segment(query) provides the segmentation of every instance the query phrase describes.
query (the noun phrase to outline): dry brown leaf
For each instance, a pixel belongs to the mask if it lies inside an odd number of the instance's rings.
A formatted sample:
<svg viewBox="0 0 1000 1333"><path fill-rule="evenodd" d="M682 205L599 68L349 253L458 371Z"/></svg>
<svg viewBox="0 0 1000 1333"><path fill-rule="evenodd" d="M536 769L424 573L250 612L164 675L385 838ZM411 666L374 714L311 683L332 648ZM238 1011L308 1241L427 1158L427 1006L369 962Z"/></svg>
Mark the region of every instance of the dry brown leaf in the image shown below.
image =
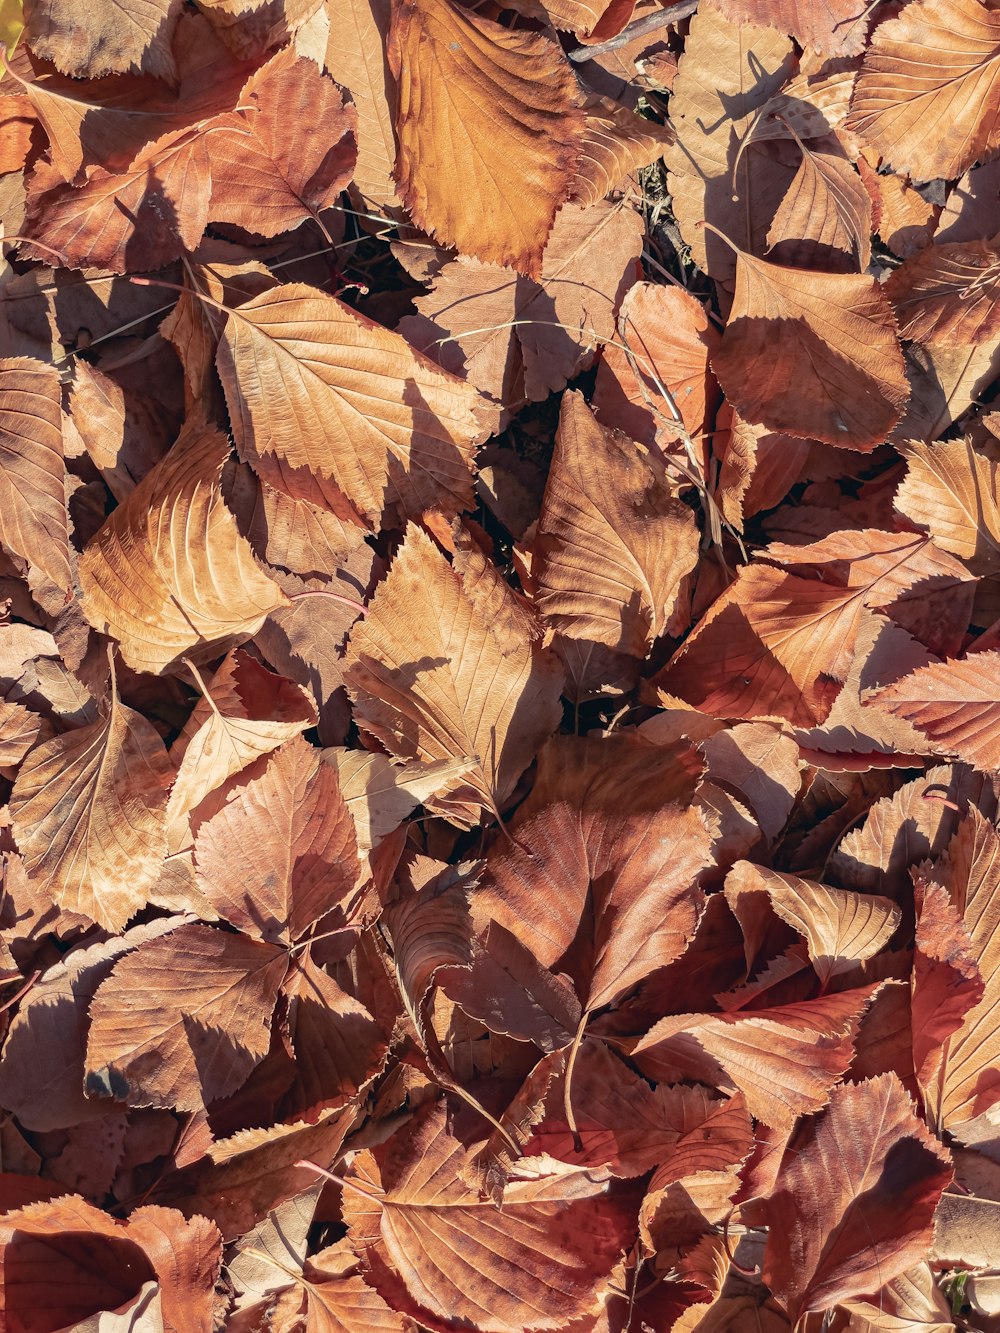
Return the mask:
<svg viewBox="0 0 1000 1333"><path fill-rule="evenodd" d="M351 190L361 209L390 212L401 207L392 177L396 156L395 118L396 110L396 89L386 61L384 45L390 22L391 0L325 0L331 22L330 35L325 57L325 68L340 85L349 90L357 113L357 158Z"/></svg>
<svg viewBox="0 0 1000 1333"><path fill-rule="evenodd" d="M109 975L116 960L144 942L174 929L182 920L174 916L129 929L122 935L73 950L46 970L23 1001L11 1023L0 1060L0 1093L4 1104L27 1128L39 1131L69 1129L105 1116L114 1104L102 1096L85 1096L84 1089L88 1010L96 990Z"/></svg>
<svg viewBox="0 0 1000 1333"><path fill-rule="evenodd" d="M872 209L870 196L853 164L834 136L801 144L802 158L798 171L773 219L767 238L769 257L775 262L795 267L811 267L832 271L866 271L871 255Z"/></svg>
<svg viewBox="0 0 1000 1333"><path fill-rule="evenodd" d="M856 83L846 126L894 168L920 180L957 177L981 157L992 155L1000 144L997 110L1000 99L1000 13L976 0L911 0L898 16L876 26Z"/></svg>
<svg viewBox="0 0 1000 1333"><path fill-rule="evenodd" d="M930 1064L923 1092L931 1121L939 1130L948 1129L960 1136L962 1124L995 1107L1000 1098L1000 1078L997 1073L1000 1045L996 1017L1000 994L1000 838L994 825L973 807L963 820L944 857L932 873L945 886L967 931L965 956L976 965L983 984L981 998L965 1013L958 1028L946 1039L939 1057Z"/></svg>
<svg viewBox="0 0 1000 1333"><path fill-rule="evenodd" d="M237 649L230 653L212 678L210 689L199 702L170 750L170 759L177 766L167 811L168 833L172 854L189 844L188 816L201 801L233 775L316 723L316 712L304 691L292 682L268 671L246 653Z"/></svg>
<svg viewBox="0 0 1000 1333"><path fill-rule="evenodd" d="M876 989L870 986L795 1004L717 1014L684 1014L663 1018L630 1050L630 1057L645 1075L659 1081L690 1079L730 1092L742 1091L751 1114L768 1126L788 1132L799 1117L826 1106L832 1089L851 1063L858 1024Z"/></svg>
<svg viewBox="0 0 1000 1333"><path fill-rule="evenodd" d="M703 0L693 18L670 98L670 116L678 141L664 156L669 172L668 185L678 225L697 265L720 282L731 283L735 268L732 253L723 242L700 226L705 220L750 253L763 254L769 224L795 173L773 157L766 143L750 143L739 153L757 112L782 86L794 69L792 41L771 27L728 21L716 0Z"/></svg>
<svg viewBox="0 0 1000 1333"><path fill-rule="evenodd" d="M907 178L894 173L868 176L868 183L873 183L877 191L878 207L878 234L893 253L903 259L926 247L934 233L938 210L924 199Z"/></svg>
<svg viewBox="0 0 1000 1333"><path fill-rule="evenodd" d="M583 209L569 204L558 212L544 255L538 281L461 256L434 269L429 294L415 299L419 315L403 317L398 331L447 369L465 376L500 406L499 421L525 400L538 401L559 390L586 366L598 344L615 336L615 317L642 249L640 218L630 206L602 201ZM398 247L404 264L418 247Z"/></svg>
<svg viewBox="0 0 1000 1333"><path fill-rule="evenodd" d="M908 534L868 531L838 533L826 542L799 548L772 548L771 553L795 573L754 563L741 569L735 582L717 599L654 683L703 710L721 717L783 717L796 726L811 727L825 721L851 667L865 609L886 611L910 632L937 641L934 635L954 635L958 621L971 610L972 580L963 566L932 544ZM815 570L822 568L825 576L819 582Z"/></svg>
<svg viewBox="0 0 1000 1333"><path fill-rule="evenodd" d="M736 298L720 346L711 363L729 400L744 419L777 431L860 450L870 450L883 441L900 418L908 396L903 359L891 307L879 284L869 276L800 270L765 262L741 251L737 255Z"/></svg>
<svg viewBox="0 0 1000 1333"><path fill-rule="evenodd" d="M242 59L258 59L266 52L276 46L285 44L310 18L322 6L323 0L199 0L199 8L204 12L222 40Z"/></svg>
<svg viewBox="0 0 1000 1333"><path fill-rule="evenodd" d="M932 445L912 443L905 448L907 474L895 497L895 507L913 523L928 530L938 545L966 561L975 572L987 575L994 571L1000 554L1000 499L997 461L964 440L950 440Z"/></svg>
<svg viewBox="0 0 1000 1333"><path fill-rule="evenodd" d="M807 47L826 55L854 55L864 49L870 9L864 0L718 0L720 9L734 22L742 21L770 27L791 34L801 46Z"/></svg>
<svg viewBox="0 0 1000 1333"><path fill-rule="evenodd" d="M852 971L857 963L870 958L887 944L902 919L900 909L887 898L857 894L793 876L780 874L744 861L736 864L726 878L727 899L734 894L766 894L775 913L805 939L810 959L821 982L825 985L837 974Z"/></svg>
<svg viewBox="0 0 1000 1333"><path fill-rule="evenodd" d="M527 1320L533 1328L552 1329L589 1310L631 1237L623 1206L606 1184L579 1171L511 1183L504 1192L502 1211L463 1182L463 1145L447 1131L444 1104L429 1106L403 1140L395 1139L385 1148L356 1156L347 1176L369 1199L345 1193L344 1212L353 1249L366 1261L368 1281L395 1305L445 1321L466 1320L488 1333L521 1333ZM442 1261L450 1253L457 1262Z"/></svg>
<svg viewBox="0 0 1000 1333"><path fill-rule="evenodd" d="M230 312L220 340L217 360L240 452L264 478L289 493L336 510L344 497L373 522L392 506L413 517L429 509L451 514L471 506L473 449L487 433L477 420L478 393L473 387L440 370L398 335L359 315L337 299L300 283L276 287Z"/></svg>
<svg viewBox="0 0 1000 1333"><path fill-rule="evenodd" d="M580 160L570 186L570 198L584 205L593 204L604 198L627 176L658 161L676 138L672 129L640 116L620 104L592 94L585 103L586 122L581 144Z"/></svg>
<svg viewBox="0 0 1000 1333"><path fill-rule="evenodd" d="M574 76L559 47L539 32L513 31L444 0L401 0L394 12L387 48L389 62L398 85L396 181L413 221L437 239L483 261L510 266L530 277L540 277L542 253L559 206L566 200L580 156L585 122L581 98ZM540 138L547 145L544 156L536 151Z"/></svg>
<svg viewBox="0 0 1000 1333"><path fill-rule="evenodd" d="M193 419L164 459L152 469L92 539L79 563L84 610L93 625L117 640L124 658L134 670L164 672L186 654L198 662L216 657L234 643L254 635L269 613L288 602L281 590L257 565L221 495L221 473L230 449L225 436Z"/></svg>
<svg viewBox="0 0 1000 1333"><path fill-rule="evenodd" d="M956 346L936 344L910 344L904 352L911 395L906 411L890 438L890 442L897 446L914 440L928 442L936 440L980 398L1000 374L1000 344Z"/></svg>
<svg viewBox="0 0 1000 1333"><path fill-rule="evenodd" d="M271 1013L289 962L285 950L200 924L191 924L149 942L120 960L99 988L90 1008L91 1025L88 1039L86 1089L91 1094L111 1096L132 1106L172 1107L191 1112L238 1089L268 1050Z"/></svg>
<svg viewBox="0 0 1000 1333"><path fill-rule="evenodd" d="M292 48L285 48L254 74L241 91L238 112L219 118L212 127L211 148L212 191L209 220L231 223L268 238L292 229L330 205L351 180L356 154L354 134L357 116L331 79L320 73L313 61L297 56ZM324 126L321 137L314 132L317 125Z"/></svg>
<svg viewBox="0 0 1000 1333"><path fill-rule="evenodd" d="M975 345L995 342L1000 329L1000 251L992 242L979 241L931 245L912 257L890 275L885 288L899 321L901 337L925 344L932 343Z"/></svg>
<svg viewBox="0 0 1000 1333"><path fill-rule="evenodd" d="M183 0L111 0L106 4L83 11L71 0L24 0L25 39L37 56L52 62L63 74L92 79L111 73L140 72L171 81L176 78L177 70L170 42L183 7Z"/></svg>
<svg viewBox="0 0 1000 1333"><path fill-rule="evenodd" d="M159 268L178 258L186 250L195 250L208 220L211 189L209 139L189 128L169 132L142 149L122 173L113 173L100 166L89 169L85 182L79 186L67 185L53 168L40 164L33 178L25 224L26 234L44 244L34 254L29 241L25 243L30 257L51 260L53 249L64 258L67 268L98 268L123 273Z"/></svg>
<svg viewBox="0 0 1000 1333"><path fill-rule="evenodd" d="M671 439L682 426L694 439L709 429L719 393L708 360L718 345L718 334L698 299L679 288L636 282L624 297L618 317L618 337L605 347L598 370L594 394L595 412L607 423L627 432L634 439L652 445L658 436Z"/></svg>
<svg viewBox="0 0 1000 1333"><path fill-rule="evenodd" d="M0 541L8 550L42 571L58 588L69 589L73 582L68 550L69 540L59 374L55 368L25 357L0 358Z"/></svg>
<svg viewBox="0 0 1000 1333"><path fill-rule="evenodd" d="M345 916L357 876L357 845L352 819L339 788L336 770L321 762L320 752L297 736L227 783L213 809L199 824L195 841L195 860L198 885L225 920L252 938L286 945L300 938L316 920L337 908Z"/></svg>
<svg viewBox="0 0 1000 1333"><path fill-rule="evenodd" d="M925 1255L933 1233L934 1209L953 1175L949 1152L925 1129L895 1073L836 1089L827 1112L797 1135L781 1166L775 1193L764 1208L769 1230L763 1276L793 1321L808 1310L824 1311L841 1299L859 1296L902 1274Z"/></svg>
<svg viewBox="0 0 1000 1333"><path fill-rule="evenodd" d="M463 759L397 764L381 754L336 747L332 747L322 752L323 761L336 769L341 793L354 822L359 850L362 854L371 851L419 805L465 776L476 765L476 761Z"/></svg>
<svg viewBox="0 0 1000 1333"><path fill-rule="evenodd" d="M475 824L483 810L496 814L541 743L559 724L562 674L555 658L539 644L540 630L535 619L476 547L464 542L451 566L422 530L411 526L386 578L370 604L368 616L352 630L344 673L360 727L377 738L395 758L429 761L476 758L477 763L449 794L438 795L429 804L460 824Z"/></svg>
<svg viewBox="0 0 1000 1333"><path fill-rule="evenodd" d="M494 921L514 935L546 968L571 974L585 1013L614 1002L656 968L680 956L694 928L704 899L696 881L711 857L709 829L692 800L702 764L690 746L655 746L629 735L605 738L557 738L541 753L537 784L515 819L513 848L501 847L488 860L483 882L471 895L473 917L479 931ZM546 887L558 879L558 896Z"/></svg>
<svg viewBox="0 0 1000 1333"><path fill-rule="evenodd" d="M70 731L34 748L21 766L10 798L13 830L30 876L63 907L93 919L109 931L118 931L145 904L167 851L165 817L171 767L159 735L148 720L123 704L113 690L105 717L96 724Z"/></svg>
<svg viewBox="0 0 1000 1333"><path fill-rule="evenodd" d="M1000 771L1000 651L975 653L965 660L931 664L916 671L873 696L880 706L905 719L928 737L937 753L954 756L985 772Z"/></svg>
<svg viewBox="0 0 1000 1333"><path fill-rule="evenodd" d="M554 454L533 544L532 573L536 605L553 627L571 638L592 641L637 658L644 657L653 639L662 633L675 607L681 584L697 564L699 536L692 512L672 494L666 482L626 437L599 425L581 394L564 395Z"/></svg>

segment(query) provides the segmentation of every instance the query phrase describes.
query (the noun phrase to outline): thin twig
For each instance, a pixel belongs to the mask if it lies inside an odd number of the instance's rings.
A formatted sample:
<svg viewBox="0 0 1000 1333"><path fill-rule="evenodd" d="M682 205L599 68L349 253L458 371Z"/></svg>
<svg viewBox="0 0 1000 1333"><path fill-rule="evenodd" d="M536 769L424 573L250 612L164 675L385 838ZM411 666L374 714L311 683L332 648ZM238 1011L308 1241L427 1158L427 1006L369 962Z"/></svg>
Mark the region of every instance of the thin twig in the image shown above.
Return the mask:
<svg viewBox="0 0 1000 1333"><path fill-rule="evenodd" d="M576 63L583 63L597 56L612 52L625 46L634 40L654 33L693 14L698 7L698 0L681 0L652 14L645 15L626 26L618 35L603 42L590 45L582 45L567 52L569 59Z"/></svg>

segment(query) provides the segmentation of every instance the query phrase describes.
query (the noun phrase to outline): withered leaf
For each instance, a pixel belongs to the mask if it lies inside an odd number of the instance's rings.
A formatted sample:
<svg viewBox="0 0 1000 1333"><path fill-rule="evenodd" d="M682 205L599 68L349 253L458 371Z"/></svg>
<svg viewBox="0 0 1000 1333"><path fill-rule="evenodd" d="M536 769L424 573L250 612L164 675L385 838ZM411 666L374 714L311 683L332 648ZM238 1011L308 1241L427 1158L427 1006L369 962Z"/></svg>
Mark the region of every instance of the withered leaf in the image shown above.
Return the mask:
<svg viewBox="0 0 1000 1333"><path fill-rule="evenodd" d="M61 906L89 917L111 931L118 931L145 903L167 851L165 813L171 769L161 738L148 720L123 704L113 691L102 721L57 736L32 750L20 768L10 799L13 830L30 876Z"/></svg>
<svg viewBox="0 0 1000 1333"><path fill-rule="evenodd" d="M526 1319L539 1329L552 1328L591 1306L628 1241L626 1211L605 1184L589 1179L585 1172L514 1182L505 1189L502 1211L462 1181L463 1145L448 1132L443 1104L428 1107L407 1137L375 1152L358 1154L348 1176L370 1200L352 1191L344 1206L352 1247L366 1259L369 1281L399 1309L400 1300L439 1319L467 1319L487 1333L520 1333ZM442 1254L462 1255L461 1262L441 1263Z"/></svg>
<svg viewBox="0 0 1000 1333"><path fill-rule="evenodd" d="M531 797L517 813L513 848L499 848L488 860L484 880L472 894L472 914L480 929L493 920L508 929L547 967L573 976L582 1006L589 1011L613 1002L652 971L679 956L695 926L703 899L696 880L709 859L709 829L691 802L701 763L692 749L654 746L628 736L589 740L556 739L542 752L539 777ZM548 893L546 884L560 882L559 895Z"/></svg>
<svg viewBox="0 0 1000 1333"><path fill-rule="evenodd" d="M997 108L1000 97L1000 14L974 0L911 0L897 17L876 26L858 76L846 125L891 165L921 181L938 176L954 179L983 155L992 155L998 145Z"/></svg>
<svg viewBox="0 0 1000 1333"><path fill-rule="evenodd" d="M357 877L357 845L352 818L340 792L336 770L320 761L320 752L296 737L228 782L219 795L218 807L200 820L194 844L198 885L223 917L250 937L286 945L300 938L315 921L336 907L345 910Z"/></svg>
<svg viewBox="0 0 1000 1333"><path fill-rule="evenodd" d="M333 202L350 180L356 154L354 135L356 115L330 78L321 74L314 62L285 47L249 80L239 95L240 110L217 120L212 128L211 151L212 187L210 220L233 223L268 238L292 229ZM323 124L323 137L314 134L316 124Z"/></svg>
<svg viewBox="0 0 1000 1333"><path fill-rule="evenodd" d="M87 1048L87 1090L137 1106L158 1106L193 1111L238 1089L268 1050L271 1013L289 961L284 949L199 924L185 925L125 956L99 988L90 1008L91 1022Z"/></svg>
<svg viewBox="0 0 1000 1333"><path fill-rule="evenodd" d="M217 360L239 450L257 471L279 488L335 510L344 497L372 522L393 506L415 518L428 509L454 514L471 503L471 463L475 447L486 433L477 420L477 390L436 367L398 335L357 314L339 300L302 284L287 284L268 291L230 312L220 340Z"/></svg>
<svg viewBox="0 0 1000 1333"><path fill-rule="evenodd" d="M69 0L24 0L25 39L38 56L51 61L62 73L93 79L110 73L141 72L169 80L176 77L176 67L171 47L171 39L183 6L183 0L112 0L108 5L83 12Z"/></svg>
<svg viewBox="0 0 1000 1333"><path fill-rule="evenodd" d="M641 658L670 619L682 583L697 563L698 534L692 513L670 490L665 479L626 437L601 427L579 393L564 395L555 448L533 546L532 573L536 605L550 623L564 635L600 643L620 652Z"/></svg>
<svg viewBox="0 0 1000 1333"><path fill-rule="evenodd" d="M396 181L413 221L441 241L487 262L508 265L532 277L540 276L542 252L558 208L568 196L581 151L585 121L582 97L560 48L539 32L513 31L445 0L403 0L395 9L386 52L398 85ZM534 150L540 137L547 143L544 157Z"/></svg>
<svg viewBox="0 0 1000 1333"><path fill-rule="evenodd" d="M946 243L929 246L908 260L890 276L886 289L899 321L901 337L924 343L959 343L973 346L992 341L1000 330L1000 249L984 239L977 242Z"/></svg>
<svg viewBox="0 0 1000 1333"><path fill-rule="evenodd" d="M25 357L0 359L0 541L9 551L36 566L61 589L73 584L68 551L68 521L63 450L59 377L55 368Z"/></svg>
<svg viewBox="0 0 1000 1333"><path fill-rule="evenodd" d="M345 677L360 724L398 758L431 761L475 758L477 766L429 803L461 824L477 823L482 810L494 813L502 806L538 746L557 726L562 672L552 654L541 646L539 625L474 544L464 543L451 566L424 531L411 526L384 583L378 589L365 619L357 624L349 641Z"/></svg>
<svg viewBox="0 0 1000 1333"><path fill-rule="evenodd" d="M284 593L258 566L221 494L221 473L230 449L227 437L193 419L167 455L144 478L92 539L79 564L84 610L93 625L115 637L127 662L136 670L163 672L184 655L201 662L254 634L269 613L288 602Z"/></svg>
<svg viewBox="0 0 1000 1333"><path fill-rule="evenodd" d="M803 1128L782 1163L775 1193L765 1212L771 1229L764 1261L764 1277L793 1320L806 1310L825 1310L843 1298L860 1295L907 1270L924 1255L932 1233L934 1208L953 1175L948 1153L923 1126L896 1075L889 1074L835 1090L825 1115Z"/></svg>
<svg viewBox="0 0 1000 1333"><path fill-rule="evenodd" d="M908 396L903 359L891 307L879 284L868 276L800 270L764 261L740 250L736 262L736 291L732 311L712 366L728 398L747 421L791 434L861 450L870 450L884 440L899 419Z"/></svg>

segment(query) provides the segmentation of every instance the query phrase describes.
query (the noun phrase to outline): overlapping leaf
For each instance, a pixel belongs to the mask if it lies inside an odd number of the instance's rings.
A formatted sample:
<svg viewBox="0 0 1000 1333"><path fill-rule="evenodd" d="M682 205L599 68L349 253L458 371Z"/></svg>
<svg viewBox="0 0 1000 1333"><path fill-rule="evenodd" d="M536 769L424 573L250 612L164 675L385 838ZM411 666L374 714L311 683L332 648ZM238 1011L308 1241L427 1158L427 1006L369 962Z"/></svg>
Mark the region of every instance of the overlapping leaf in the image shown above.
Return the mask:
<svg viewBox="0 0 1000 1333"><path fill-rule="evenodd" d="M288 603L284 593L259 567L221 495L221 473L230 449L225 435L192 421L165 458L151 470L94 537L79 564L84 609L92 624L115 637L127 662L136 670L163 671L183 655L204 661L256 632L270 612Z"/></svg>
<svg viewBox="0 0 1000 1333"><path fill-rule="evenodd" d="M403 338L356 314L338 300L300 283L271 289L230 313L219 344L218 366L227 397L238 449L255 469L282 489L336 510L346 499L373 522L392 506L413 517L429 509L452 514L468 506L471 499L471 459L484 432L476 417L477 392L419 355Z"/></svg>
<svg viewBox="0 0 1000 1333"><path fill-rule="evenodd" d="M445 0L406 0L396 8L386 51L398 86L396 178L402 197L414 221L441 241L487 262L508 265L534 278L541 273L541 255L559 205L567 198L581 152L585 121L582 101L573 76L558 47L542 34L514 32ZM540 157L533 149L541 136L546 140L546 154Z"/></svg>

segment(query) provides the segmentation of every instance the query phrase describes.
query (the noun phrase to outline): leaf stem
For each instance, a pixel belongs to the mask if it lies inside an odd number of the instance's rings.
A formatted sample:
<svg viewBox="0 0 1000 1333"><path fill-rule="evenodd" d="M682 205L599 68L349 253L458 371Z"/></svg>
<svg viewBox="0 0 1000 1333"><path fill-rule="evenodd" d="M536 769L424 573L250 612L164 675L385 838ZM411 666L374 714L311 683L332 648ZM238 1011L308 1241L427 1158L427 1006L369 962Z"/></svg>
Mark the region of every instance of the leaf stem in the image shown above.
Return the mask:
<svg viewBox="0 0 1000 1333"><path fill-rule="evenodd" d="M368 607L363 603L355 599L324 589L309 589L295 594L288 594L289 601L293 602L312 597L325 597L347 606L357 611L360 617L368 616Z"/></svg>
<svg viewBox="0 0 1000 1333"><path fill-rule="evenodd" d="M563 1102L565 1120L573 1136L575 1149L581 1151L583 1146L572 1105L571 1091L572 1079L578 1054L589 1017L589 1010L585 1009L582 1014L569 1051L564 1077Z"/></svg>

